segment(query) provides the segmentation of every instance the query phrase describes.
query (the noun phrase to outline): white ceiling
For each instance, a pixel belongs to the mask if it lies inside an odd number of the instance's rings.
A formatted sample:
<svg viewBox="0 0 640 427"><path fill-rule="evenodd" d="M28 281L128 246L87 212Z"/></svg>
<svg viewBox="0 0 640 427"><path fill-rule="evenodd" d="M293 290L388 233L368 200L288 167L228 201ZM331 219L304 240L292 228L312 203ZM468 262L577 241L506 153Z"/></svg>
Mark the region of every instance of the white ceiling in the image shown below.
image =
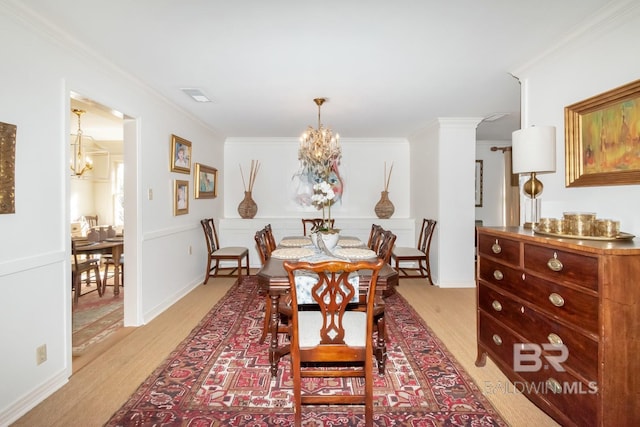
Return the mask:
<svg viewBox="0 0 640 427"><path fill-rule="evenodd" d="M199 0L181 1L159 0L55 0L13 0L95 53L109 60L226 137L291 137L299 135L308 125L317 125L317 108L311 99L318 97L330 98L322 109L322 122L344 137L407 137L439 117L483 117L506 112L506 117L479 125L477 138L510 140L511 132L519 127L520 92L518 80L509 74L578 31L584 22L612 2L605 0L402 0L328 0L322 1L282 0ZM200 88L212 101L198 104L182 92L180 88Z"/></svg>

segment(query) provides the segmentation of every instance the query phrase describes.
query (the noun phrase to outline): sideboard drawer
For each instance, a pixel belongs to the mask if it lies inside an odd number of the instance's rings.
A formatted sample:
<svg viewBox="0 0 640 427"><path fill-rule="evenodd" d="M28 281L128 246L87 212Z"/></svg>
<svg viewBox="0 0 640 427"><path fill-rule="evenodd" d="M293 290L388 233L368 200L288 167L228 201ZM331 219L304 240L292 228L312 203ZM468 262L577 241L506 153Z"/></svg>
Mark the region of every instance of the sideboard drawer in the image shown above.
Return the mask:
<svg viewBox="0 0 640 427"><path fill-rule="evenodd" d="M499 287L503 287L510 290L516 284L522 282L522 272L519 270L513 267L495 262L491 260L481 257L479 261L479 278L495 285Z"/></svg>
<svg viewBox="0 0 640 427"><path fill-rule="evenodd" d="M567 372L556 371L552 368L541 368L533 372L527 372L520 369L515 369L514 356L514 346L522 342L513 333L500 322L480 310L479 315L481 327L479 331L479 340L490 352L499 364L505 365L513 370L514 374L520 377L523 381L516 381L514 388L547 406L550 411L560 415L580 426L592 425L596 416L597 382L582 382ZM554 388L560 386L559 392Z"/></svg>
<svg viewBox="0 0 640 427"><path fill-rule="evenodd" d="M595 335L598 335L599 313L599 301L597 296L589 294L529 275L527 275L519 291L519 295L530 301L532 305L536 306L553 316Z"/></svg>
<svg viewBox="0 0 640 427"><path fill-rule="evenodd" d="M529 244L524 244L524 268L528 270L548 276L551 280L568 282L594 290L598 291L598 262L597 258L581 255L552 248Z"/></svg>
<svg viewBox="0 0 640 427"><path fill-rule="evenodd" d="M562 364L564 368L572 370L588 381L597 381L598 343L596 339L586 336L571 328L555 322L551 319L533 309L514 300L508 295L503 294L483 284L480 284L478 298L479 308L514 331L523 336L525 342L539 345L551 343L564 344L567 350L567 359ZM557 354L552 349L551 354Z"/></svg>
<svg viewBox="0 0 640 427"><path fill-rule="evenodd" d="M520 262L520 245L517 241L508 239L480 234L478 241L478 253L493 257L499 258L501 261L518 266Z"/></svg>

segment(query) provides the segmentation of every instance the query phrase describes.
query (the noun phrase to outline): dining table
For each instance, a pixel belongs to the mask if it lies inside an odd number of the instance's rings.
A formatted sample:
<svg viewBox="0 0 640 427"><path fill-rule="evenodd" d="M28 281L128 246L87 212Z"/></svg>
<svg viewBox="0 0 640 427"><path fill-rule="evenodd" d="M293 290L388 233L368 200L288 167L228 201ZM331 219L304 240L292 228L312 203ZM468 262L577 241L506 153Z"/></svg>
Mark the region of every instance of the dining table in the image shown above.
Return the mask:
<svg viewBox="0 0 640 427"><path fill-rule="evenodd" d="M356 237L348 236L341 236L337 246L328 254L322 254L322 251L313 244L308 236L288 236L283 238L276 249L256 274L260 289L267 294L271 305L269 327L270 334L269 349L269 356L272 377L277 375L278 363L280 358L289 353L289 345L278 347L279 312L280 297L289 293L290 288L289 279L283 265L285 260L295 260L315 262L331 259L347 259L350 253L356 254L361 253L366 255L366 244ZM399 274L388 262L379 272L376 287L376 296L383 297L393 294L398 283ZM365 273L359 277L359 293L367 292L371 276ZM376 258L363 258L359 255L349 260L375 259ZM302 257L296 258L294 249L298 248ZM279 252L287 255L279 257ZM286 254L289 249L291 255ZM333 258L331 254L337 254Z"/></svg>
<svg viewBox="0 0 640 427"><path fill-rule="evenodd" d="M99 254L111 254L114 265L114 295L119 295L120 279L121 257L124 252L124 239L121 235L115 237L111 237L101 241L90 241L85 239L76 240L76 253L84 255Z"/></svg>

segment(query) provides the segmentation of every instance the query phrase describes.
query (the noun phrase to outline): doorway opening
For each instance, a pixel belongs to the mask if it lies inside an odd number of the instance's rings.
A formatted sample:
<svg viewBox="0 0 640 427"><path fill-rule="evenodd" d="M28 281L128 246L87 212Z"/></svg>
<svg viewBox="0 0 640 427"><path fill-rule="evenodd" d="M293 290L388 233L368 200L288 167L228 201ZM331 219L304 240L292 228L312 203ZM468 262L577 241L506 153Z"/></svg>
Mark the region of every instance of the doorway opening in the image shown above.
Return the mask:
<svg viewBox="0 0 640 427"><path fill-rule="evenodd" d="M69 191L69 217L71 221L72 238L78 242L104 242L123 236L125 228L125 157L124 118L122 114L72 91L70 95L70 145L71 165L81 155L80 162L90 166L80 169L71 167ZM124 326L124 287L118 286L120 292L116 296L116 282L123 282L124 274L114 277L113 263L109 264L109 250L84 256L98 259L100 281L93 275L81 277L80 294L77 305L72 306L72 361L74 373L99 353L98 349ZM98 283L104 283L102 295L98 288Z"/></svg>

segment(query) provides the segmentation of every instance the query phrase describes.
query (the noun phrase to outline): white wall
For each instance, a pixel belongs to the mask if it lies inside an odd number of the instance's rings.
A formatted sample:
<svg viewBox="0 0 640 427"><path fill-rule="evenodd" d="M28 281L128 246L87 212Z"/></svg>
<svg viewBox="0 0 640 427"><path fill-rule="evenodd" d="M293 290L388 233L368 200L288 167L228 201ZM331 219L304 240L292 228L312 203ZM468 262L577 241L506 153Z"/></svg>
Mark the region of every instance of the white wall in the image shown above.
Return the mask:
<svg viewBox="0 0 640 427"><path fill-rule="evenodd" d="M218 229L221 245L241 245L250 247L250 264L257 268L260 264L253 238L256 231L270 223L276 237L302 234L301 217L321 217L323 213L312 206L303 207L295 202L296 186L292 178L299 170L298 152L299 140L295 138L227 138L224 156L225 219L220 220ZM377 139L357 139L341 138L342 155L340 171L344 184L342 201L331 207L331 216L344 235L354 235L366 241L372 223L379 224L397 234L397 244L404 246L414 246L414 221L410 216L410 161L409 144L406 139L393 138ZM241 164L246 185L252 160L260 160L260 167L253 190L252 197L259 208L254 219L241 219L236 208L245 195L240 169ZM384 187L384 167L386 161L388 172L393 162L393 168L389 188L389 196L396 209L390 220L380 220L373 211Z"/></svg>
<svg viewBox="0 0 640 427"><path fill-rule="evenodd" d="M218 199L208 200L190 200L190 214L174 218L172 211L172 184L174 179L193 180L192 176L169 172L170 134L175 133L193 142L193 160L223 169L223 138L107 62L73 44L56 30L35 23L17 2L0 2L0 49L3 53L3 65L0 69L0 121L17 125L15 177L15 214L0 215L0 294L0 340L4 350L0 358L0 425L6 425L63 385L71 374L71 313L69 213L70 181L68 169L69 148L70 92L74 91L124 113L134 125L129 133L130 147L125 147L127 232L125 236L126 256L132 265L126 269L125 323L136 324L146 322L202 281L205 265L205 247L199 220L204 216L222 216L222 190ZM36 366L35 348L46 343L48 361ZM153 200L147 200L147 189L153 189ZM188 245L193 245L193 255L188 255Z"/></svg>
<svg viewBox="0 0 640 427"><path fill-rule="evenodd" d="M513 73L521 79L523 90L523 126L540 125L551 125L557 128L556 142L557 158L556 173L538 176L545 186L542 196L542 217L561 217L565 211L580 211L595 212L598 217L620 220L621 230L640 236L640 185L626 185L567 188L565 184L564 111L565 107L640 78L640 57L637 53L640 36L640 3L631 1L619 3L608 10L574 39L559 45L545 56Z"/></svg>
<svg viewBox="0 0 640 427"><path fill-rule="evenodd" d="M245 195L240 170L240 164L247 181L251 159L259 160L261 164L252 195L258 206L256 218L266 218L279 217L300 218L304 215L311 216L323 216L314 206L302 207L294 201L295 188L292 178L299 170L298 151L299 142L297 138L228 138L225 144L224 165L225 163L224 186L226 195L224 212L226 218L239 218L237 207ZM342 201L331 207L331 214L338 225L341 218L360 218L377 219L374 209L384 189L384 164L387 163L387 170L394 164L389 187L389 197L395 208L392 218L410 218L410 161L409 144L406 139L393 138L381 139L357 139L341 138L342 158L340 172L344 182L344 190Z"/></svg>

